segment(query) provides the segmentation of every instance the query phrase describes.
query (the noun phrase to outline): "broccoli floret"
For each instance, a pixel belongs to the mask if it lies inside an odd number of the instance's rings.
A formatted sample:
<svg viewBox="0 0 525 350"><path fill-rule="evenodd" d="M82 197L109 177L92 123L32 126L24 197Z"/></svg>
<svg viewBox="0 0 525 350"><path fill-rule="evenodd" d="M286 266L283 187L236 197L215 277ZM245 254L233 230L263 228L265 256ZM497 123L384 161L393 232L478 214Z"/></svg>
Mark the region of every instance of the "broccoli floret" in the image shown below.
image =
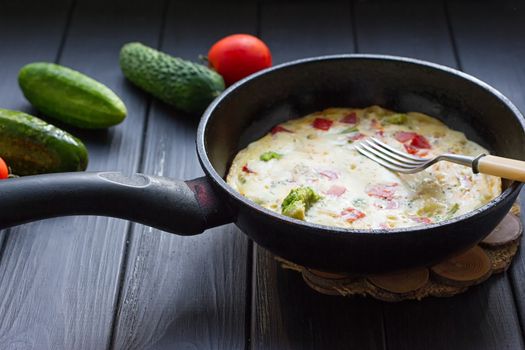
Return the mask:
<svg viewBox="0 0 525 350"><path fill-rule="evenodd" d="M322 197L315 193L314 190L309 187L300 187L291 190L290 192L281 204L282 214L291 217L302 220L305 220L306 211L315 203Z"/></svg>

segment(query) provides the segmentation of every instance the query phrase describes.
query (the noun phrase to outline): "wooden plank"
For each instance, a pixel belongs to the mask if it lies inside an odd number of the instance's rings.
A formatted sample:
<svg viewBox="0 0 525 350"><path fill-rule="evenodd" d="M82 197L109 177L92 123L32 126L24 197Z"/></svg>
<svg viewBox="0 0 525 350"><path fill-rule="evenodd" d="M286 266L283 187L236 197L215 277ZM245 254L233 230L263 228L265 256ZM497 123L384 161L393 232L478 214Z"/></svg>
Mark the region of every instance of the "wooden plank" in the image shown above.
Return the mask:
<svg viewBox="0 0 525 350"><path fill-rule="evenodd" d="M191 237L180 237L137 225L132 233L129 255L113 344L115 349L159 349L188 348L241 349L245 347L245 319L246 281L250 272L246 268L248 241L238 229L231 225L210 230L203 234ZM161 48L169 53L196 61L198 54L205 54L212 43L225 35L238 32L254 33L256 29L256 3L209 2L199 4L199 10L195 11L195 3L172 2L167 12L167 23ZM143 171L150 174L187 179L202 175L195 151L195 135L198 118L183 115L161 103L155 102L149 120Z"/></svg>
<svg viewBox="0 0 525 350"><path fill-rule="evenodd" d="M77 349L99 349L108 347L117 296L119 277L129 224L121 220L91 217L71 217L43 221L11 229L0 268L0 292L3 297L0 303L0 348ZM151 43L156 41L160 30L161 7L154 3L127 1L87 1L79 1L76 5L60 62L90 75L106 84L120 95L127 104L129 115L124 123L107 131L89 132L71 131L85 141L90 153L90 170L101 169L137 170L141 147L140 143L146 109L146 100L125 82L118 68L118 52L122 43L131 40L140 40ZM8 16L14 25L5 33L13 42L4 54L17 66L35 60L55 61L67 10L66 3L49 8L48 1L34 9L33 2L20 7ZM11 104L15 109L24 100L18 99Z"/></svg>
<svg viewBox="0 0 525 350"><path fill-rule="evenodd" d="M453 52L451 48L443 5L436 1L403 1L395 2L379 1L355 1L355 13L354 17L356 22L358 51L364 53L372 53L405 56L426 60L454 67L456 64Z"/></svg>
<svg viewBox="0 0 525 350"><path fill-rule="evenodd" d="M256 247L255 257L251 336L253 349L286 349L309 348L340 349L383 349L383 335L381 309L381 303L370 299L346 299L318 294L308 287L297 272L283 270L275 260L273 255L260 247ZM352 28L350 17L350 7L348 3L303 2L299 3L262 3L261 36L271 49L276 63L299 58L318 55L350 52L354 51ZM328 18L326 22L311 19Z"/></svg>
<svg viewBox="0 0 525 350"><path fill-rule="evenodd" d="M346 298L335 296L329 296L318 293L307 286L298 272L285 270L279 266L273 255L262 248L257 246L255 260L255 280L252 323L252 349L297 349L301 348L320 349L384 349L384 339L382 319L382 303L369 298Z"/></svg>
<svg viewBox="0 0 525 350"><path fill-rule="evenodd" d="M387 344L388 349L445 349L463 349L468 348L483 349L506 348L523 348L515 307L512 298L512 291L507 277L503 275L492 279L481 286L475 287L466 294L446 299L427 299L420 302L407 302L396 304L385 304L384 310ZM449 32L446 24L446 15L441 1L426 2L398 2L394 5L380 4L372 2L358 2L356 6L357 29L359 46L368 52L394 53L401 55L421 58L457 67ZM485 72L494 68L493 64L487 64L479 69ZM481 39L485 36L473 29L472 34ZM471 16L472 5L465 12L466 17ZM468 27L474 23L464 25Z"/></svg>
<svg viewBox="0 0 525 350"><path fill-rule="evenodd" d="M262 3L261 14L260 32L264 40L272 51L274 64L280 63L296 59L321 55L350 53L354 50L350 12L350 3L341 1L322 3L318 1L303 1L295 3L291 2ZM326 19L326 21L319 20Z"/></svg>
<svg viewBox="0 0 525 350"><path fill-rule="evenodd" d="M452 26L457 44L459 57L465 71L483 80L497 88L514 102L521 111L525 111L525 50L523 43L523 33L525 33L525 4L520 1L478 2L473 1L459 2L449 2L449 9ZM510 270L510 274L521 321L522 332L525 332L525 286L522 281L525 277L525 254L520 250ZM522 204L525 204L525 192L521 191ZM470 10L475 6L475 16Z"/></svg>
<svg viewBox="0 0 525 350"><path fill-rule="evenodd" d="M29 111L30 107L25 100L18 86L17 79L18 71L24 63L33 60L54 60L59 50L62 36L66 23L68 9L71 5L71 0L56 0L45 4L33 4L29 1L14 2L8 1L0 1L0 8L0 49L0 108ZM0 255L5 243L4 239L8 230L1 230L0 235ZM35 11L42 12L43 16L32 15L27 13L27 7L34 5ZM20 39L25 37L26 44ZM46 28L38 32L38 28ZM30 38L32 45L28 45ZM25 16L19 17L22 12Z"/></svg>

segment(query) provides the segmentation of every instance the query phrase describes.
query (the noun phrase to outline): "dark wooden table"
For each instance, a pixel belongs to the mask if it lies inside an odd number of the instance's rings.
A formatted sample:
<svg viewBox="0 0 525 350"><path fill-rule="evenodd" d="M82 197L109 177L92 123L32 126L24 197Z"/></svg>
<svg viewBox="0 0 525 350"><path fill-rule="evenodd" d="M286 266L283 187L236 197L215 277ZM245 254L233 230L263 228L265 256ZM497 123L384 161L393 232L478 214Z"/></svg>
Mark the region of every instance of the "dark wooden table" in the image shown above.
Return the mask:
<svg viewBox="0 0 525 350"><path fill-rule="evenodd" d="M253 244L232 224L192 237L180 237L122 220L97 217L69 217L36 222L0 232L0 349L397 349L520 349L524 347L525 285L525 254L519 254L510 270L456 297L390 304L367 298L330 297L318 294L306 286L297 273L282 270L270 254ZM114 89L128 105L129 115L124 123L107 131L89 132L69 129L84 140L92 157L88 170L121 170L187 179L201 175L193 143L197 123L141 92L125 81L118 67L118 52L124 42L139 41L194 61L215 41L226 34L241 32L257 34L271 46L275 64L302 57L336 53L385 53L419 58L458 68L493 84L525 111L525 3L516 1L308 1L196 1L85 0L0 0L0 107L33 112L17 87L17 72L22 65L34 61L53 61L85 72Z"/></svg>

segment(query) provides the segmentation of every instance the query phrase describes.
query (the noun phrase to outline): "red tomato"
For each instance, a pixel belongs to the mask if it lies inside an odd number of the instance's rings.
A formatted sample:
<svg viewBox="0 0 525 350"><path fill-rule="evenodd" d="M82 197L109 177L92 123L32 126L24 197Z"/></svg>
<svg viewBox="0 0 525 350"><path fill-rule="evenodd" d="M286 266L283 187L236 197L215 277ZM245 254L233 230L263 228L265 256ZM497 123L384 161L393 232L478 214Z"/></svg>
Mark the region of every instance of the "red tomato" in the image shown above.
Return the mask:
<svg viewBox="0 0 525 350"><path fill-rule="evenodd" d="M313 121L312 125L314 128L326 131L329 130L333 123L333 121L327 119L321 118L317 118Z"/></svg>
<svg viewBox="0 0 525 350"><path fill-rule="evenodd" d="M221 39L212 46L208 53L208 59L210 66L218 72L224 79L228 86L247 76L260 70L270 67L272 63L271 53L266 44L256 37L248 34L234 34Z"/></svg>
<svg viewBox="0 0 525 350"><path fill-rule="evenodd" d="M0 179L4 179L8 178L9 172L8 173L8 168L5 162L1 157L0 160Z"/></svg>

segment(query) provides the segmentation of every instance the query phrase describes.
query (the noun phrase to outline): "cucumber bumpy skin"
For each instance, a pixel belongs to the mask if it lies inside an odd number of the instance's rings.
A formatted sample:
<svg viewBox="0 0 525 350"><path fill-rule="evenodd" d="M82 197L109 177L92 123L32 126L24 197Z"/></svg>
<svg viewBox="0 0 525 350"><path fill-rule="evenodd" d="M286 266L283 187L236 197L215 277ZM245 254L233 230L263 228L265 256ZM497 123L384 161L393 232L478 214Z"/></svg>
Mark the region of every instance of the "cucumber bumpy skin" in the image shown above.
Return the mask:
<svg viewBox="0 0 525 350"><path fill-rule="evenodd" d="M0 155L11 168L13 174L20 175L33 175L43 173L82 171L86 169L88 162L88 156L87 149L81 141L70 134L38 118L22 112L0 109Z"/></svg>
<svg viewBox="0 0 525 350"><path fill-rule="evenodd" d="M126 78L136 85L164 102L190 114L201 114L206 108L225 88L223 79L219 74L203 65L190 62L161 52L139 43L128 43L122 47L120 54L120 66Z"/></svg>
<svg viewBox="0 0 525 350"><path fill-rule="evenodd" d="M55 64L42 62L28 64L20 70L18 80L24 95L33 106L47 116L79 128L94 129L106 128L120 123L125 119L127 111L123 102L113 91L99 82L81 73L66 67Z"/></svg>

